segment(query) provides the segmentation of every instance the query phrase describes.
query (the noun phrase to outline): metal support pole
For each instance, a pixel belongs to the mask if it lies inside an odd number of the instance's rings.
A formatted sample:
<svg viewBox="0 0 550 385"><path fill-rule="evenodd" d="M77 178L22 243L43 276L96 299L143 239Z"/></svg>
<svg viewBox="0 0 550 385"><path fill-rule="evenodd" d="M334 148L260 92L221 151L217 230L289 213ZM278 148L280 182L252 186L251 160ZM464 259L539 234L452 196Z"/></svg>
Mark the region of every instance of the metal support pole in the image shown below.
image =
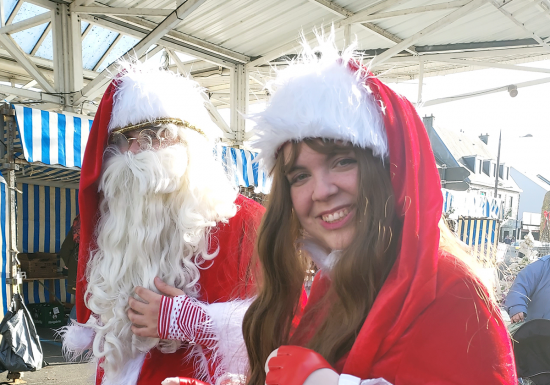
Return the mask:
<svg viewBox="0 0 550 385"><path fill-rule="evenodd" d="M423 58L419 58L419 74L418 79L419 83L418 88L418 93L416 107L418 108L421 106L422 102L423 81L424 67L424 62Z"/></svg>
<svg viewBox="0 0 550 385"><path fill-rule="evenodd" d="M52 19L53 31L54 75L55 91L66 94L64 110L74 112L73 104L74 95L70 93L81 89L83 85L81 27L80 16L74 12L70 12L69 6L65 4L59 3L56 6L55 13Z"/></svg>
<svg viewBox="0 0 550 385"><path fill-rule="evenodd" d="M237 64L231 73L230 96L230 126L231 130L234 135L233 142L233 146L242 146L245 139L245 119L243 115L248 114L249 95L249 81L248 70L246 66L242 64Z"/></svg>
<svg viewBox="0 0 550 385"><path fill-rule="evenodd" d="M3 164L3 168L8 170L7 175L7 195L8 199L7 214L9 218L7 236L7 262L7 267L6 271L8 287L7 288L7 303L11 303L11 299L14 293L19 291L17 285L22 284L22 279L19 260L17 258L18 251L17 248L16 225L16 190L15 171L19 167L15 164L14 147L14 143L16 126L15 121L15 110L11 109L10 104L3 104L0 108L1 121L4 127L6 134L6 161L8 162Z"/></svg>
<svg viewBox="0 0 550 385"><path fill-rule="evenodd" d="M498 195L498 182L500 170L500 160L501 140L501 131L500 129L499 138L499 143L498 147L497 158L496 171L495 180L494 197L497 198L498 198L497 193Z"/></svg>

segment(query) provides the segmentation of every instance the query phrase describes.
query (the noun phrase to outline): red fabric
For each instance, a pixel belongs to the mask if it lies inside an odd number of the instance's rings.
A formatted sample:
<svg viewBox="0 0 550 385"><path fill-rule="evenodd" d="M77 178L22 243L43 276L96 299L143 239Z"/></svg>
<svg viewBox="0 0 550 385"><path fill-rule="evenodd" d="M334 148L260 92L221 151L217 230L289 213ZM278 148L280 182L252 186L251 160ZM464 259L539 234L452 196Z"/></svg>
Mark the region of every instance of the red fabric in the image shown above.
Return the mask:
<svg viewBox="0 0 550 385"><path fill-rule="evenodd" d="M510 343L499 314L480 297L481 286L462 264L452 257L441 258L438 251L439 237L438 223L442 212L442 198L440 182L429 140L423 124L411 103L397 94L371 75L367 82L384 111L384 121L389 145L390 167L397 214L402 218L403 228L399 255L348 355L335 366L342 372L364 379L382 377L396 385L459 384L516 384ZM360 68L357 63L349 62L350 69L357 72ZM312 288L311 299L317 297Z"/></svg>
<svg viewBox="0 0 550 385"><path fill-rule="evenodd" d="M82 167L79 188L80 236L79 258L78 262L75 305L76 304L77 319L78 323L86 323L90 317L91 313L84 303L84 295L86 291L87 283L85 277L85 271L89 256L89 250L94 246L92 236L96 226L99 201L98 186L98 181L102 168L103 153L107 143L108 135L108 126L111 116L114 94L116 90L116 79L111 82L103 96L93 121L86 148Z"/></svg>
<svg viewBox="0 0 550 385"><path fill-rule="evenodd" d="M268 363L269 372L266 377L265 385L302 385L306 380L314 371L325 368L332 369L329 363L319 354L312 350L297 346L281 346L277 352L277 356L270 359Z"/></svg>

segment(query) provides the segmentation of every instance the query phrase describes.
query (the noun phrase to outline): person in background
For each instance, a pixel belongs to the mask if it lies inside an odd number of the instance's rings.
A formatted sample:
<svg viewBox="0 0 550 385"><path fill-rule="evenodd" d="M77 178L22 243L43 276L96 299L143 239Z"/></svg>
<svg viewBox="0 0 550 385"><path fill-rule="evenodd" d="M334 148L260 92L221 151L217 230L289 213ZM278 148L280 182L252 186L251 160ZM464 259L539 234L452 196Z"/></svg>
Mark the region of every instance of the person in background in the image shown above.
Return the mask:
<svg viewBox="0 0 550 385"><path fill-rule="evenodd" d="M510 317L512 323L516 323L534 319L550 319L550 255L547 255L528 265L519 272L514 281L507 295L505 302L506 309Z"/></svg>
<svg viewBox="0 0 550 385"><path fill-rule="evenodd" d="M259 293L245 315L243 327L250 365L247 385L360 385L452 385L517 385L510 340L497 307L472 269L453 254L458 248L441 223L442 207L441 185L427 133L412 104L386 86L354 58L352 48L339 55L332 36L327 40L319 37L319 47L304 46L304 52L277 74L269 89L271 97L265 111L253 115L257 140L253 145L273 179L268 207L258 234L257 247L261 268ZM297 326L295 322L300 313L300 296L306 272L307 255L321 268L314 280L309 299Z"/></svg>
<svg viewBox="0 0 550 385"><path fill-rule="evenodd" d="M67 291L74 296L76 293L76 281L80 240L80 215L77 215L75 218L71 227L65 238L60 250L60 256L64 263L64 273L67 277ZM76 320L76 306L73 306L69 316L69 322L72 320Z"/></svg>

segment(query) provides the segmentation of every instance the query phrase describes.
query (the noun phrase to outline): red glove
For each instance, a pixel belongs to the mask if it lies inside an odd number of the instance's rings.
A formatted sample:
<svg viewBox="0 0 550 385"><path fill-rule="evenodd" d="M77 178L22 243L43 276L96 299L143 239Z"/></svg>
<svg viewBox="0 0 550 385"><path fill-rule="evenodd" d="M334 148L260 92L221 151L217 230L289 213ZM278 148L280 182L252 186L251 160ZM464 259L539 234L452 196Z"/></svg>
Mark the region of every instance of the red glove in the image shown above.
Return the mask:
<svg viewBox="0 0 550 385"><path fill-rule="evenodd" d="M206 383L195 379L179 377L179 381L180 385L211 385Z"/></svg>
<svg viewBox="0 0 550 385"><path fill-rule="evenodd" d="M302 385L311 374L317 370L326 368L334 370L331 366L321 355L314 351L309 349L297 346L283 346L278 349L276 357L271 358L267 364L269 371L266 377L266 385Z"/></svg>

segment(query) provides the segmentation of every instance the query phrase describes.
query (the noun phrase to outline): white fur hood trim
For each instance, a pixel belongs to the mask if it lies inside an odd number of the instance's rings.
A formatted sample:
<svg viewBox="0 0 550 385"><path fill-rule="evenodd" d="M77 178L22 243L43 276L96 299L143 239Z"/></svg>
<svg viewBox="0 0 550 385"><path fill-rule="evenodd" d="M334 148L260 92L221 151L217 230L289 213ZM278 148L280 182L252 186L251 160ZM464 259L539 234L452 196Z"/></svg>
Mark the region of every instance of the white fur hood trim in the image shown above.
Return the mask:
<svg viewBox="0 0 550 385"><path fill-rule="evenodd" d="M347 65L353 54L353 46L347 49L340 57L332 36L325 41L319 37L319 47L312 48L307 43L303 43L303 51L297 60L289 63L288 68L279 71L275 80L266 85L272 96L265 110L248 116L256 124L254 131L257 139L252 143L252 147L260 151L259 158L270 173L275 163L277 152L283 144L289 141L300 141L306 138L323 138L345 141L362 148L370 148L376 156L383 158L388 155L387 138L383 122L383 112L366 84L366 74L362 72L353 73ZM321 53L320 59L316 53Z"/></svg>
<svg viewBox="0 0 550 385"><path fill-rule="evenodd" d="M121 74L117 79L117 88L114 95L112 113L108 128L109 132L116 128L161 118L179 118L201 129L211 138L216 129L205 106L205 95L202 87L195 81L167 70L160 69L148 63L122 61L118 63L122 70Z"/></svg>

